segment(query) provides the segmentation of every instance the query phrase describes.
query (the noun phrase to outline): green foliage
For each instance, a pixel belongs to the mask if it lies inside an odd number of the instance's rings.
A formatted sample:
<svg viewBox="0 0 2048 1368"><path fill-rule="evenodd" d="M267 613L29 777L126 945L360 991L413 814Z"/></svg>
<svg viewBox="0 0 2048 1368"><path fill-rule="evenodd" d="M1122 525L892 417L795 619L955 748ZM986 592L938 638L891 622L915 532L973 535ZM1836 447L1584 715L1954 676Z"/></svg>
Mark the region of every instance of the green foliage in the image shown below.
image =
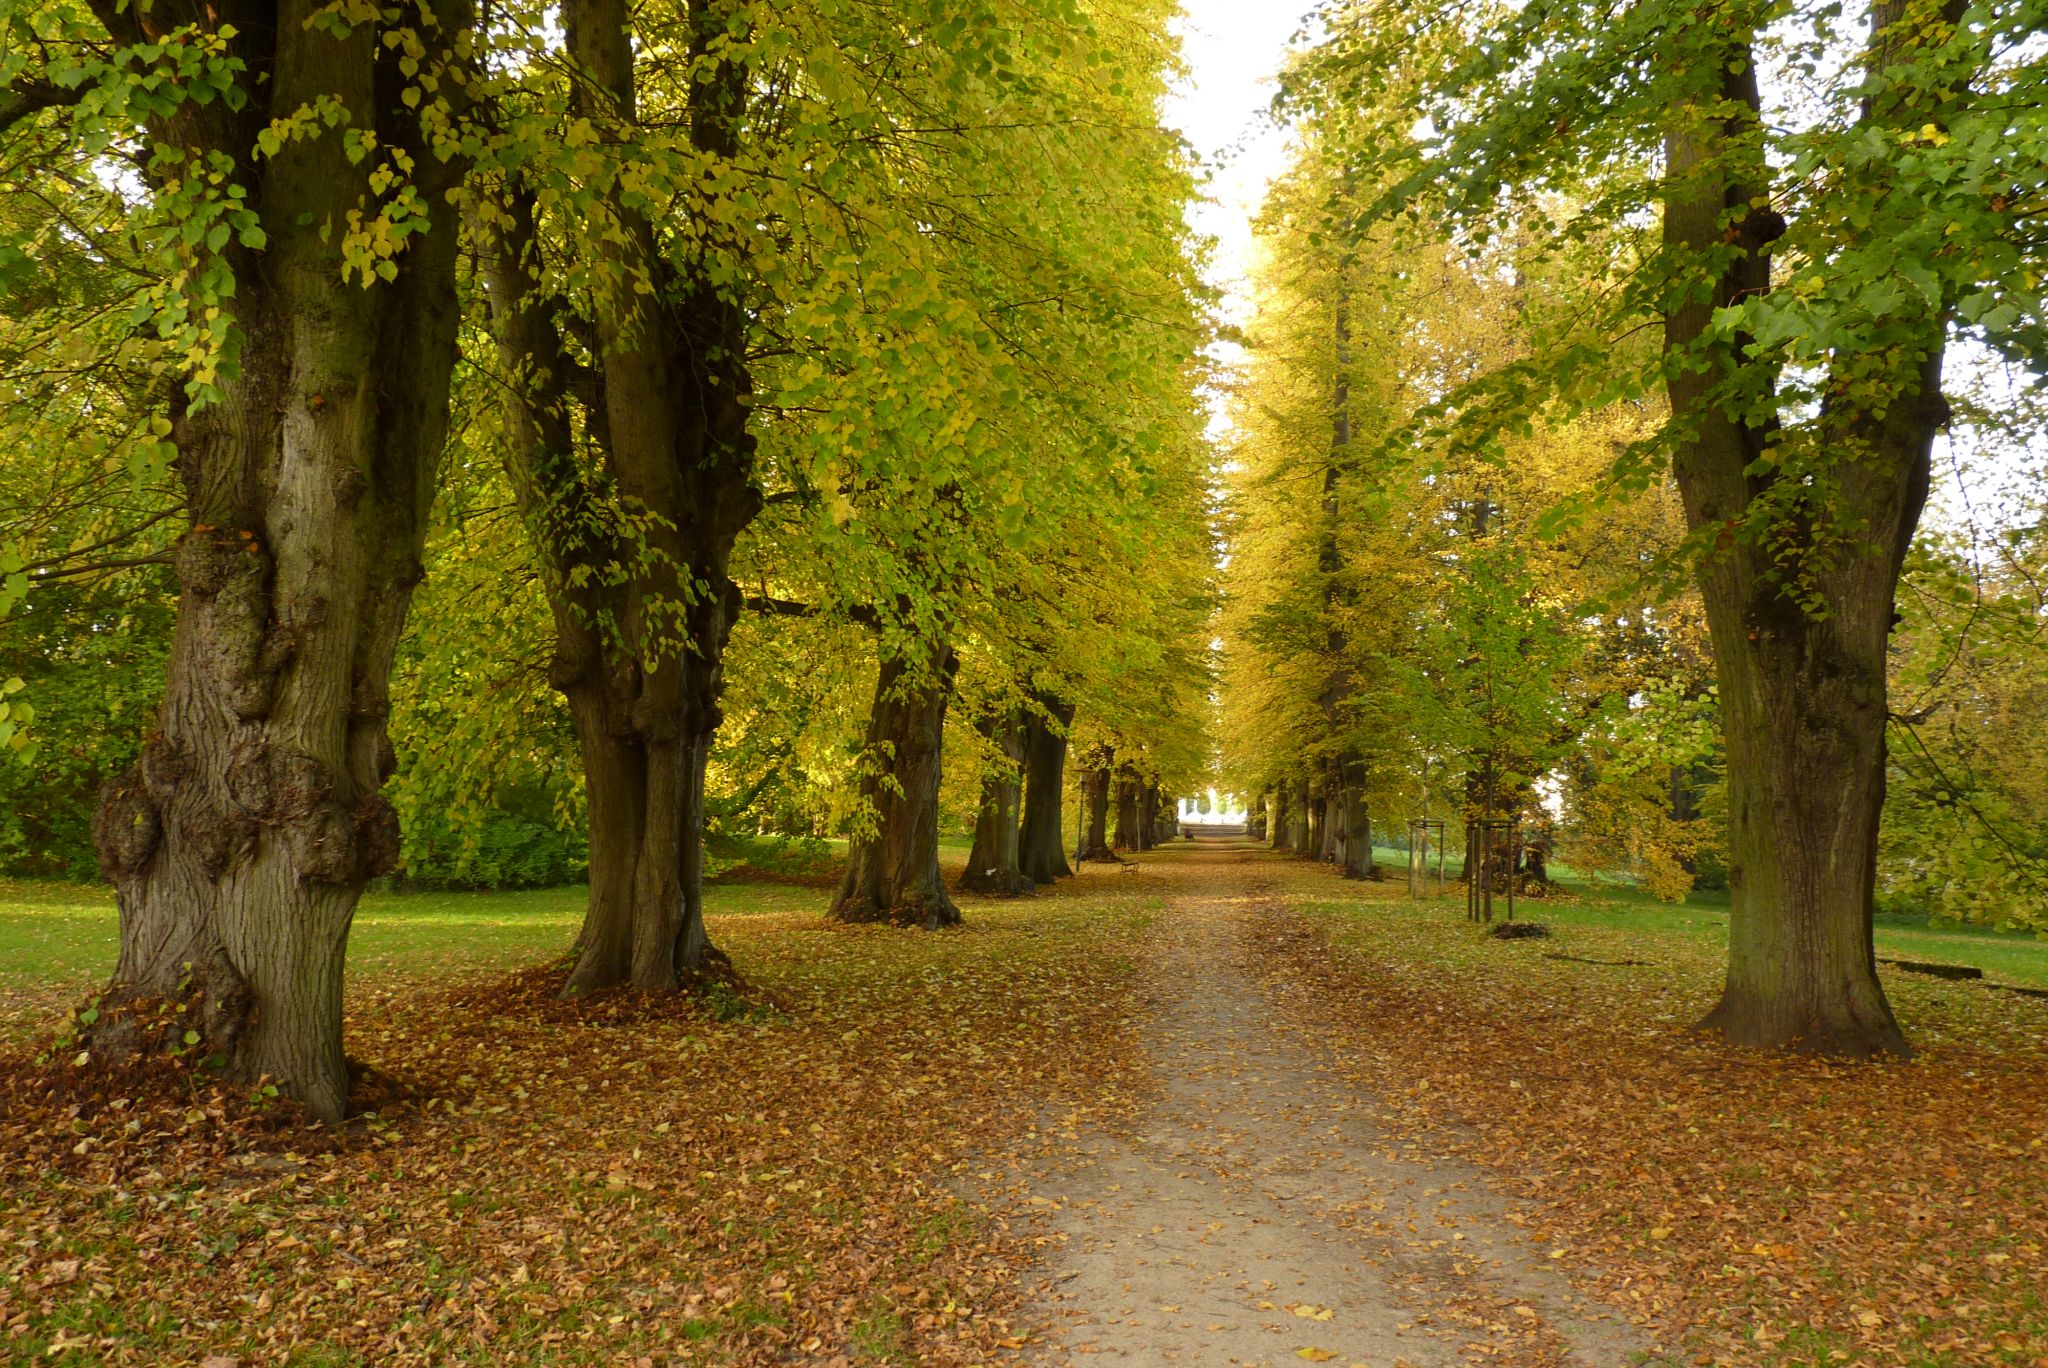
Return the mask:
<svg viewBox="0 0 2048 1368"><path fill-rule="evenodd" d="M538 820L531 813L496 807L455 819L434 808L422 811L403 830L402 878L406 884L427 889L474 890L510 890L553 887L580 882L587 867L587 843L581 830L557 828L544 802Z"/></svg>
<svg viewBox="0 0 2048 1368"><path fill-rule="evenodd" d="M328 95L247 123L236 118L273 88L262 47L212 14L127 42L126 26L62 0L14 0L0 77L28 96L4 131L16 164L40 169L0 186L0 390L9 438L0 457L0 688L0 745L23 763L0 765L0 863L70 877L91 869L86 829L95 788L132 757L161 675L173 606L166 571L186 494L174 477L176 424L219 400L240 374L250 270L307 250L366 290L390 279L429 215L462 212L473 229L492 220L515 183L535 196L540 287L561 311L575 364L593 364L592 328L655 292L692 288L745 307L756 481L773 502L734 551L733 577L810 613L742 622L727 660L724 731L707 780L713 832L823 836L847 824L873 657L942 632L958 644L974 705L1056 692L1149 773L1191 788L1206 775L1209 454L1197 398L1209 325L1184 217L1195 169L1157 114L1177 61L1164 0L952 4L657 7L634 15L638 120L600 118L565 73L560 13L537 3L494 9L443 58L432 15L322 11L312 29L341 38L372 24L399 110L359 111ZM393 674L391 725L406 880L445 887L517 886L578 876L584 806L573 725L548 679L554 642L541 568L499 462L508 392L476 278L464 277L464 358L422 584ZM660 561L660 518L609 483L587 404L567 421L591 497L575 527L615 537L616 552L577 573L615 582ZM361 201L324 223L274 221L256 188L323 148L363 175ZM688 106L713 70L744 69L750 101L734 146L713 152L690 138ZM640 625L596 624L653 668L685 648L678 601L646 600ZM386 113L470 174L444 205L421 196L411 155L376 134ZM617 254L621 213L644 216L664 276L653 282ZM121 719L94 729L87 703ZM969 792L977 756L953 768Z"/></svg>
<svg viewBox="0 0 2048 1368"><path fill-rule="evenodd" d="M0 701L10 712L0 723L0 737L33 735L33 743L12 749L0 743L0 870L22 876L79 880L97 876L90 826L101 785L130 765L151 725L169 642L172 603L159 574L143 581L148 591L134 598L107 584L56 583L34 594L0 632L0 677L16 676L24 685Z"/></svg>
<svg viewBox="0 0 2048 1368"><path fill-rule="evenodd" d="M1517 816L1531 840L1558 839L1571 858L1682 896L1690 864L1719 838L1715 826L1671 809L1670 771L1710 760L1713 719L1697 600L1661 601L1643 571L1684 536L1675 493L1661 486L1610 501L1599 522L1558 516L1653 419L1641 404L1616 404L1535 430L1503 433L1492 451L1469 450L1430 417L1456 384L1522 356L1547 283L1511 280L1465 258L1443 231L1356 229L1370 199L1350 192L1346 162L1358 114L1315 110L1295 164L1275 185L1260 221L1267 252L1258 281L1248 374L1236 411L1229 578L1222 622L1227 684L1222 732L1227 774L1247 790L1327 776L1331 762L1346 762L1381 830L1403 831L1409 817Z"/></svg>
<svg viewBox="0 0 2048 1368"><path fill-rule="evenodd" d="M1206 328L1182 208L1193 193L1191 167L1156 115L1174 59L1163 3L1134 0L1082 9L1060 0L1001 6L914 5L883 12L834 5L732 6L705 62L746 68L749 108L732 146L710 154L690 140L670 55L690 41L680 11L635 16L639 121L599 129L548 65L520 68L512 134L480 179L494 193L513 182L534 192L539 280L579 359L643 284L590 221L644 212L663 279L742 303L747 313L753 476L767 502L734 547L730 574L750 595L794 610L744 619L726 650L722 727L706 783L713 828L824 835L858 821L859 744L877 655L917 661L923 641L943 636L959 650L968 712L1053 690L1157 772L1202 773L1207 453L1195 391ZM580 506L554 505L527 519L544 539L604 548L571 582L622 583L659 564L663 525L627 499L587 396L564 405ZM587 622L647 666L683 646L679 604L640 597L638 612L667 625ZM490 376L458 470L479 469L505 437L489 408L515 376ZM954 729L948 795L956 815L972 810L982 760ZM550 50L561 35L540 8L511 12L500 44ZM533 559L487 550L501 572L525 577ZM519 606L522 634L541 618L537 595ZM496 693L470 701L501 718L511 703Z"/></svg>
<svg viewBox="0 0 2048 1368"><path fill-rule="evenodd" d="M2014 741L2035 731L2048 704L2048 652L2040 587L2043 547L2037 531L2013 536L1987 554L1953 538L1925 537L1913 558L1894 650L1894 679L1902 698L1895 707L1879 872L1880 906L1887 910L2048 933L2048 768L2035 747Z"/></svg>

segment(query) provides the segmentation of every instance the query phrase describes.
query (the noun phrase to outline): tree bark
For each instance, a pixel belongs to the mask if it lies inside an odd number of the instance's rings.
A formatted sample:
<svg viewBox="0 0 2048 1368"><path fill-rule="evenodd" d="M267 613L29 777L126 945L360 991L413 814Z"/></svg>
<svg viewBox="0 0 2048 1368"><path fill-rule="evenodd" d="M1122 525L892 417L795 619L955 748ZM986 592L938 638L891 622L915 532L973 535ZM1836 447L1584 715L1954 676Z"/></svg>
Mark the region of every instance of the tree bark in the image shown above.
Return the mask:
<svg viewBox="0 0 2048 1368"><path fill-rule="evenodd" d="M403 79L375 21L333 32L304 4L127 7L105 3L98 12L114 41L135 45L187 24L211 33L248 68L241 107L187 101L147 125L148 142L187 156L219 155L268 238L262 257L232 239L220 249L236 288L222 303L241 339L240 363L217 376L218 398L204 407L174 406L172 436L190 524L174 554L180 597L158 725L135 765L107 786L93 827L97 852L120 909L120 954L85 1042L95 1054L118 1058L161 1046L211 1060L235 1079L270 1078L323 1121L343 1116L348 1088L340 1012L346 941L364 882L396 866L399 830L380 788L394 764L386 729L389 672L415 584L447 425L459 310L455 288L457 225L445 199L464 169L427 149L418 116L398 105ZM347 279L339 223L377 197L368 184L378 159L352 161L338 131L292 139L267 159L248 155L270 118L332 100L385 145L413 157L412 184L431 216L393 259L391 279ZM429 47L422 67L435 71L470 20L465 8L445 0L405 20ZM175 1028L157 1006L178 1002Z"/></svg>
<svg viewBox="0 0 2048 1368"><path fill-rule="evenodd" d="M1269 819L1268 813L1269 793L1263 789L1253 799L1248 808L1247 817L1247 838L1257 841L1266 839Z"/></svg>
<svg viewBox="0 0 2048 1368"><path fill-rule="evenodd" d="M1314 855L1314 812L1315 802L1310 781L1304 778L1298 784L1294 796L1292 829L1290 833L1292 850L1299 857L1308 858Z"/></svg>
<svg viewBox="0 0 2048 1368"><path fill-rule="evenodd" d="M1292 790L1289 784L1283 780L1274 786L1269 838L1271 848L1277 850L1289 848L1292 841Z"/></svg>
<svg viewBox="0 0 2048 1368"><path fill-rule="evenodd" d="M1735 1043L1855 1056L1909 1051L1876 974L1872 927L1878 824L1885 788L1886 654L1900 569L1927 495L1932 440L1947 415L1939 387L1946 315L1932 304L1916 333L1895 321L1888 352L1842 358L1845 373L1810 434L1847 473L1818 508L1779 480L1775 448L1783 436L1774 416L1745 420L1723 397L1730 384L1768 396L1777 381L1739 338L1717 339L1710 331L1715 311L1771 288L1771 245L1783 227L1756 193L1768 178L1753 143L1762 116L1748 34L1735 33L1698 104L1682 110L1667 141L1666 249L1682 261L1727 260L1719 275L1675 298L1666 321L1666 352L1687 359L1668 372L1673 421L1684 435L1673 460L1690 527L1718 538L1699 570L1719 682L1728 765L1731 908L1730 960L1722 998L1702 1024ZM1919 127L1910 80L1866 113L1866 123ZM1873 7L1873 54L1882 67L1905 7L1887 2ZM1816 545L1813 529L1833 519L1854 531L1834 546ZM1808 603L1794 599L1787 570L1804 577Z"/></svg>
<svg viewBox="0 0 2048 1368"><path fill-rule="evenodd" d="M1318 861L1328 863L1336 862L1339 858L1345 819L1343 804L1344 798L1339 766L1332 760L1325 763L1322 793L1318 803L1321 815L1320 837L1316 845Z"/></svg>
<svg viewBox="0 0 2048 1368"><path fill-rule="evenodd" d="M960 924L963 917L941 881L938 857L938 817L944 721L957 660L949 643L933 644L915 672L897 655L882 661L867 738L869 771L861 782L861 795L877 814L875 832L852 841L842 884L827 916L843 922L883 922L929 929Z"/></svg>
<svg viewBox="0 0 2048 1368"><path fill-rule="evenodd" d="M1068 731L1075 715L1074 707L1046 694L1036 695L1037 708L1028 708L1024 715L1024 807L1020 838L1019 868L1022 875L1041 885L1072 875L1064 849L1062 804Z"/></svg>
<svg viewBox="0 0 2048 1368"><path fill-rule="evenodd" d="M1000 896L1017 896L1033 892L1034 881L1022 873L1020 858L1021 773L1025 760L1026 743L1021 711L1013 710L985 719L978 726L1003 757L1006 766L984 776L973 846L959 884L961 890Z"/></svg>
<svg viewBox="0 0 2048 1368"><path fill-rule="evenodd" d="M1085 862L1113 862L1117 858L1108 845L1108 817L1112 786L1112 765L1106 755L1102 763L1088 770L1083 793L1087 814L1087 832L1079 858Z"/></svg>

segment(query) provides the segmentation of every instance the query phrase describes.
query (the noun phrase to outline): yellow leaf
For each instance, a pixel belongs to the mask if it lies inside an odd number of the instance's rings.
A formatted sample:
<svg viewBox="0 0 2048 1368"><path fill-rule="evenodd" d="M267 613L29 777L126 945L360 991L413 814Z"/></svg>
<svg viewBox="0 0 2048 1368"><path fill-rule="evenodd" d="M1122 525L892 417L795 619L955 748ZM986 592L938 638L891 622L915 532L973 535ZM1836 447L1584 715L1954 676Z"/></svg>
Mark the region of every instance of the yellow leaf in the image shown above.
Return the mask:
<svg viewBox="0 0 2048 1368"><path fill-rule="evenodd" d="M1314 1347L1304 1347L1296 1351L1296 1356L1301 1359L1312 1362L1327 1362L1340 1357L1336 1352Z"/></svg>

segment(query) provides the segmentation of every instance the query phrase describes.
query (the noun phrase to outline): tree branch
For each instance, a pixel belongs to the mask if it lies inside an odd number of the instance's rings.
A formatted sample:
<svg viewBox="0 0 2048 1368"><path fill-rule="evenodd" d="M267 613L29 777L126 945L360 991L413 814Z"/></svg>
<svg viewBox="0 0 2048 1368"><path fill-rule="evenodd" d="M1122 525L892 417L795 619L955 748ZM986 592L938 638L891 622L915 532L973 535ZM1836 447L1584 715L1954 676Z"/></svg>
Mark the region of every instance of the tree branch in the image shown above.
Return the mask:
<svg viewBox="0 0 2048 1368"><path fill-rule="evenodd" d="M742 601L746 610L773 616L798 617L806 618L827 616L827 612L814 605L765 595L748 595ZM873 630L879 630L881 626L880 616L873 608L866 605L845 605L841 610L848 620Z"/></svg>
<svg viewBox="0 0 2048 1368"><path fill-rule="evenodd" d="M6 130L46 109L76 105L89 87L81 86L77 91L66 91L44 81L30 79L17 82L9 87L7 98L0 102L0 130Z"/></svg>

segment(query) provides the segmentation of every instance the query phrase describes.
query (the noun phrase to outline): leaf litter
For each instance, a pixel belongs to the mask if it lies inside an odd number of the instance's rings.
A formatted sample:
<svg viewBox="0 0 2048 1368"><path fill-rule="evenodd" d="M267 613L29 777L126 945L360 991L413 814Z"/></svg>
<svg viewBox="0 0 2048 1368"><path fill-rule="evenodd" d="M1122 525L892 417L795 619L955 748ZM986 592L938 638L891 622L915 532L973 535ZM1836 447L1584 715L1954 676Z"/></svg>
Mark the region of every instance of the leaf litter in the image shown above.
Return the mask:
<svg viewBox="0 0 2048 1368"><path fill-rule="evenodd" d="M1885 986L1919 1051L1912 1062L1845 1063L1728 1048L1689 1029L1716 1000L1722 949L1710 938L1661 937L1653 959L1622 974L1480 936L1453 902L1413 904L1389 885L1339 884L1322 869L1272 861L1290 907L1269 906L1259 934L1280 973L1313 985L1318 1029L1362 1093L1380 1098L1378 1122L1415 1152L1461 1155L1495 1172L1500 1190L1527 1203L1521 1219L1565 1270L1675 1344L1694 1365L1857 1365L1926 1368L1987 1364L2048 1368L2048 1004L1885 973ZM1645 939L1623 930L1558 927L1565 946L1608 961L1645 949Z"/></svg>
<svg viewBox="0 0 2048 1368"><path fill-rule="evenodd" d="M348 1045L378 1067L359 1078L354 1119L333 1129L303 1124L289 1108L216 1083L164 1089L114 1072L81 1083L19 1054L0 1066L0 1355L45 1362L714 1363L984 1362L1016 1337L1008 1318L1031 1246L1007 1214L1021 1195L987 1157L1058 1145L1041 1116L1082 1117L1118 1107L1130 1073L1128 966L1118 944L1141 899L1090 891L974 908L969 929L936 935L775 914L713 919L712 932L755 987L657 1003L621 996L561 1004L550 970L476 977L433 991L375 981L356 985L349 1002Z"/></svg>

